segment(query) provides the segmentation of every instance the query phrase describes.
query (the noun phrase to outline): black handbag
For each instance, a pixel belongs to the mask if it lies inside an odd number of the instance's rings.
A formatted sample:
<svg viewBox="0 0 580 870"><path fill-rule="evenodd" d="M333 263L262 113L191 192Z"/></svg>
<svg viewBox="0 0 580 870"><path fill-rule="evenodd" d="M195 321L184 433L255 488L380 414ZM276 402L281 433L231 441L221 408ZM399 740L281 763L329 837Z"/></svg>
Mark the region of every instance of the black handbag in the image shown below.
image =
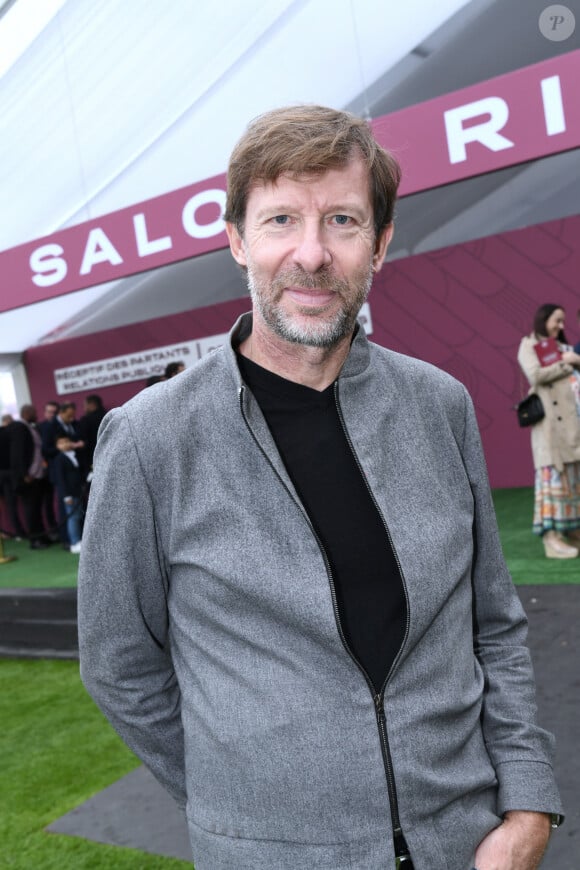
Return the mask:
<svg viewBox="0 0 580 870"><path fill-rule="evenodd" d="M533 393L522 400L515 406L518 422L520 427L525 427L533 425L541 421L544 417L545 413L541 399L537 394Z"/></svg>

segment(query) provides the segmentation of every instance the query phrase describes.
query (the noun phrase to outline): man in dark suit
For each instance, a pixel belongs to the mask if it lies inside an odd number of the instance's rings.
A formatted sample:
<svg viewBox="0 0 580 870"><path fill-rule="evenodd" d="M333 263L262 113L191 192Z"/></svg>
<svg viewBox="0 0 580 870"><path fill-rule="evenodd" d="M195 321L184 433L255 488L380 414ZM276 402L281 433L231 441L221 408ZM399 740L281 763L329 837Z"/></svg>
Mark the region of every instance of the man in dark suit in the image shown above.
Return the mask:
<svg viewBox="0 0 580 870"><path fill-rule="evenodd" d="M41 438L34 425L36 418L36 409L31 405L23 405L20 411L21 420L14 421L8 425L10 456L10 469L14 489L22 504L30 547L34 549L44 549L49 545L42 520L42 506L43 492L42 481L46 473L41 446Z"/></svg>
<svg viewBox="0 0 580 870"><path fill-rule="evenodd" d="M14 486L11 468L11 433L10 426L13 422L12 415L6 414L2 416L0 431L0 496L3 500L10 526L12 535L18 539L27 537L18 510L18 502ZM2 529L7 534L11 533L6 529Z"/></svg>
<svg viewBox="0 0 580 870"><path fill-rule="evenodd" d="M36 423L36 428L41 437L42 443L42 452L47 468L47 473L43 482L43 514L45 519L46 527L53 530L56 530L57 524L54 508L55 492L53 483L48 472L49 461L45 453L45 444L54 419L59 411L59 402L55 400L49 400L44 407L44 418ZM57 534L53 531L53 535Z"/></svg>
<svg viewBox="0 0 580 870"><path fill-rule="evenodd" d="M93 456L96 445L98 430L101 422L106 413L101 397L96 394L87 395L84 401L84 414L80 419L78 425L79 437L85 444L83 455L79 458L82 460L86 470L90 472L93 462Z"/></svg>
<svg viewBox="0 0 580 870"><path fill-rule="evenodd" d="M43 441L43 454L48 463L49 473L49 478L53 485L56 485L54 462L59 453L56 443L59 437L68 437L71 441L73 450L78 451L80 467L85 471L85 464L83 460L83 449L85 445L80 436L78 422L76 418L76 406L74 402L64 402L59 407L58 412L48 426ZM70 543L66 528L67 520L66 508L61 495L57 490L58 520L59 536L64 547L68 550Z"/></svg>

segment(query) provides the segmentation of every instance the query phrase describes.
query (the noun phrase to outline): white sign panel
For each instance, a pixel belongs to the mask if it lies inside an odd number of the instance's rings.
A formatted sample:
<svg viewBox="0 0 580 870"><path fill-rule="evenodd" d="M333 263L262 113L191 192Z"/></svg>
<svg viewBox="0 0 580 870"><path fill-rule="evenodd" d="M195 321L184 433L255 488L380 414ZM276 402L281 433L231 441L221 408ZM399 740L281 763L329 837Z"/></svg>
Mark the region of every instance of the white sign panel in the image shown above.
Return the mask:
<svg viewBox="0 0 580 870"><path fill-rule="evenodd" d="M364 303L359 312L358 317L358 321L362 326L366 334L369 335L373 333L371 310L368 302Z"/></svg>
<svg viewBox="0 0 580 870"><path fill-rule="evenodd" d="M54 375L57 394L62 395L79 392L92 391L133 381L144 381L152 375L162 375L168 362L182 361L188 368L212 350L223 344L227 337L227 332L193 341L180 343L100 360L66 368L55 370Z"/></svg>

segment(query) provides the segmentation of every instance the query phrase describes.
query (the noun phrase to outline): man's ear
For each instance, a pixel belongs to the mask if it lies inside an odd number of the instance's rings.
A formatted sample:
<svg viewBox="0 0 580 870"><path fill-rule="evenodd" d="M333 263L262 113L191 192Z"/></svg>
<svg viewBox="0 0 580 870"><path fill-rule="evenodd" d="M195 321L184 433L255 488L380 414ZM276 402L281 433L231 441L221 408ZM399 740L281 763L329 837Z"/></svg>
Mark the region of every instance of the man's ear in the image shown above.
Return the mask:
<svg viewBox="0 0 580 870"><path fill-rule="evenodd" d="M234 259L239 265L245 267L247 264L243 239L235 225L226 221L225 228L229 242L231 252Z"/></svg>
<svg viewBox="0 0 580 870"><path fill-rule="evenodd" d="M387 250L393 236L394 230L394 225L392 221L384 228L377 237L375 245L375 249L372 260L372 268L375 273L379 272L383 265Z"/></svg>

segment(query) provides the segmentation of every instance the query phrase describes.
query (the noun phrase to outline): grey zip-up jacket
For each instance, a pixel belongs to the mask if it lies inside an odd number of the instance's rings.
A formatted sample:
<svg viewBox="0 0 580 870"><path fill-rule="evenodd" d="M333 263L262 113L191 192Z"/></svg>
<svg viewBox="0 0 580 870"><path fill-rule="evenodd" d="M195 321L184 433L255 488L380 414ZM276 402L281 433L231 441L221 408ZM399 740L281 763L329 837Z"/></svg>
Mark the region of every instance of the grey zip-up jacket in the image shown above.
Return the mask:
<svg viewBox="0 0 580 870"><path fill-rule="evenodd" d="M280 458L255 399L242 383L231 344L219 349L177 378L146 390L104 419L97 449L79 576L79 622L82 679L118 732L186 810L196 870L385 870L393 867L393 824L401 824L417 870L471 870L475 847L509 809L561 811L551 766L551 737L535 724L533 674L526 646L526 620L503 560L472 405L462 384L432 366L375 346L359 329L335 390L350 443L390 533L405 585L409 617L404 642L381 697L376 698L342 640L331 579L324 556ZM250 331L251 320L245 315L231 333L234 346Z"/></svg>

